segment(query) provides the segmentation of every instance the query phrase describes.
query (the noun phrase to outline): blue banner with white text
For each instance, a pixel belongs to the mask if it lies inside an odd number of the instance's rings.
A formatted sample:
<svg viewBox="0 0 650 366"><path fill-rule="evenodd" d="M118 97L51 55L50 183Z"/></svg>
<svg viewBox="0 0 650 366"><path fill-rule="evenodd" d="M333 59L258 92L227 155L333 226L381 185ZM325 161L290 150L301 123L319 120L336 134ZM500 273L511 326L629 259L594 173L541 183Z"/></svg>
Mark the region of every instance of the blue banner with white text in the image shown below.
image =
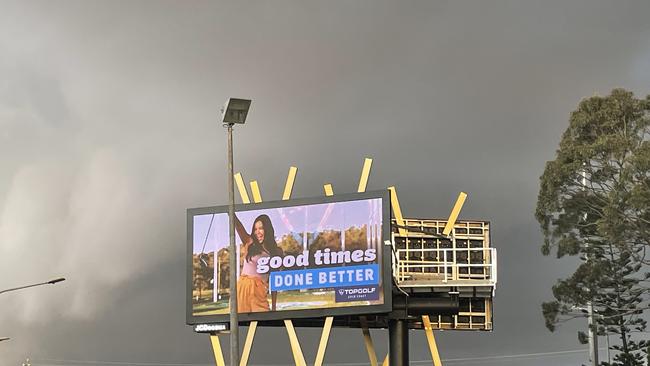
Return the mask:
<svg viewBox="0 0 650 366"><path fill-rule="evenodd" d="M380 277L379 264L364 265L337 267L320 268L297 270L273 272L270 275L270 287L271 291L297 290L301 289L346 287L366 285L374 285L379 284Z"/></svg>

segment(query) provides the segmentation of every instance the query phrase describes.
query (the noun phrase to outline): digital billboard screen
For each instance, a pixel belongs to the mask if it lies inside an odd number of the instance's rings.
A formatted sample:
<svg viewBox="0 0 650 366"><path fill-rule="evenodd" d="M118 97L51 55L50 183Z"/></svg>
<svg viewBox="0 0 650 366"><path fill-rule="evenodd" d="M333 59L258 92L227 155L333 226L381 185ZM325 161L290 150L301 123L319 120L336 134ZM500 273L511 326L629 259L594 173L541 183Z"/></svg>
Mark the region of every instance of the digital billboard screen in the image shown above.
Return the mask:
<svg viewBox="0 0 650 366"><path fill-rule="evenodd" d="M388 191L380 191L318 198L240 205L235 207L236 255L240 262L237 268L237 292L238 312L242 321L287 319L295 317L319 317L333 315L380 313L391 311L390 282L390 247L383 244L389 234L390 210ZM227 321L229 312L229 231L228 206L188 209L188 275L187 284L188 324Z"/></svg>

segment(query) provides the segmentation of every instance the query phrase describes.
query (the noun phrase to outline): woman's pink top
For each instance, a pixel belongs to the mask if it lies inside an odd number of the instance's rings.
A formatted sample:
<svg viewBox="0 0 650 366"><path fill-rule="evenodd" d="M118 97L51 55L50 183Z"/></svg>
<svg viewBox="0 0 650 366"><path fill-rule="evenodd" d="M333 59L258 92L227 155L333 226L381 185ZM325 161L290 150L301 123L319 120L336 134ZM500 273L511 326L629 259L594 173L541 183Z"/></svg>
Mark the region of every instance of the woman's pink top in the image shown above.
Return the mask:
<svg viewBox="0 0 650 366"><path fill-rule="evenodd" d="M257 262L260 257L269 257L268 253L262 253L251 257L250 261L247 261L245 257L243 263L241 272L242 274L251 277L259 277L264 279L268 278L268 273L262 274L257 273Z"/></svg>

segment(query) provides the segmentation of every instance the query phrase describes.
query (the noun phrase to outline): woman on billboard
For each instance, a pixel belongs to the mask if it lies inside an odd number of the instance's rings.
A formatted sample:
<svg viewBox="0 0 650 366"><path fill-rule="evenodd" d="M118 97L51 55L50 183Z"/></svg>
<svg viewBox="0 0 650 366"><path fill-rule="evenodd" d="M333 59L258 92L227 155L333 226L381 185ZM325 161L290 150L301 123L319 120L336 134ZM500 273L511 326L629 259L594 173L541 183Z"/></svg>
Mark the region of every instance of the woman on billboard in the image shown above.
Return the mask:
<svg viewBox="0 0 650 366"><path fill-rule="evenodd" d="M269 286L269 273L261 274L257 272L257 263L260 257L266 257L283 256L283 250L276 245L274 229L270 219L267 215L260 215L254 220L250 235L245 229L239 219L235 215L235 224L237 232L242 242L242 251L244 258L240 276L237 283L237 307L239 313L272 311L276 311L277 293L272 292L270 309L267 297Z"/></svg>

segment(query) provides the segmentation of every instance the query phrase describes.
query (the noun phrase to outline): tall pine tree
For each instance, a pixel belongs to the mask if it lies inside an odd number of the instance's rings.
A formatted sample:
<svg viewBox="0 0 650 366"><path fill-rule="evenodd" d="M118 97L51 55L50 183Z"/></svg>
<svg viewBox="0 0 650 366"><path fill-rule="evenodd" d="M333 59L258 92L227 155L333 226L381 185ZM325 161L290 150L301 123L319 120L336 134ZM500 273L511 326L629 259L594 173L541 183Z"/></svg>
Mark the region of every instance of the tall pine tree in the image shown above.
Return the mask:
<svg viewBox="0 0 650 366"><path fill-rule="evenodd" d="M556 325L575 316L575 309L591 301L598 312L597 323L599 333L617 334L619 341L611 348L616 352L611 365L644 365L643 355L649 344L644 340L646 323L641 317L644 309L648 308L647 265L650 260L650 103L650 96L639 100L630 92L617 88L606 97L596 96L583 100L571 115L569 126L563 135L555 160L549 161L541 178L536 214L544 235L543 254L548 255L554 250L558 258L568 255L579 255L584 260L570 277L559 280L553 288L554 300L543 304L542 308L547 326L552 331Z"/></svg>

